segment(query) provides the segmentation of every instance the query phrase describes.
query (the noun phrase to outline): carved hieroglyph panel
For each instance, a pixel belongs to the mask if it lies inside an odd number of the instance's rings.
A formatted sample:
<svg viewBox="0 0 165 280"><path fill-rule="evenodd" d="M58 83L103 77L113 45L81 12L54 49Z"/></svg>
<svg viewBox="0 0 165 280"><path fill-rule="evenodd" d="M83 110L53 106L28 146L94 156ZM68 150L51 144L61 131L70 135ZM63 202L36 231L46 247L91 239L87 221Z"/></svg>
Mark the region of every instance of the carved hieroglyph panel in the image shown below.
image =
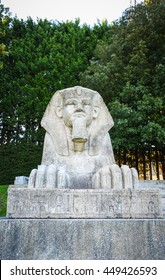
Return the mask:
<svg viewBox="0 0 165 280"><path fill-rule="evenodd" d="M8 217L19 218L71 218L158 218L162 217L162 212L159 193L158 191L142 191L130 189L122 190L78 190L72 189L68 190L64 189L39 189L17 188L10 187L8 194L8 200L7 213Z"/></svg>

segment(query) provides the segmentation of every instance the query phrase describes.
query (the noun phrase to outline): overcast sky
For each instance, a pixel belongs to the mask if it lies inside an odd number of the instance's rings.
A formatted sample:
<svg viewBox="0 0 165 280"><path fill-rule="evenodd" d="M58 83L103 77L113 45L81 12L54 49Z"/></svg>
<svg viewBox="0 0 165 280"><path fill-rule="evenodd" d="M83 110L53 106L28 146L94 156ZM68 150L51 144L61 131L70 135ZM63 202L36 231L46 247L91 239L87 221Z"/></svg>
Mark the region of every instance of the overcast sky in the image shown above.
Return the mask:
<svg viewBox="0 0 165 280"><path fill-rule="evenodd" d="M43 19L46 18L49 20L56 20L60 21L73 20L80 17L81 23L86 23L92 25L98 20L102 21L103 19L107 19L109 23L121 17L122 13L125 9L129 7L131 0L43 0L1 0L1 2L5 7L9 7L11 13L12 11L12 16L18 15L16 16L19 18L27 19L28 16L32 17L34 20L38 17ZM136 0L140 3L141 1ZM134 0L131 1L134 3Z"/></svg>

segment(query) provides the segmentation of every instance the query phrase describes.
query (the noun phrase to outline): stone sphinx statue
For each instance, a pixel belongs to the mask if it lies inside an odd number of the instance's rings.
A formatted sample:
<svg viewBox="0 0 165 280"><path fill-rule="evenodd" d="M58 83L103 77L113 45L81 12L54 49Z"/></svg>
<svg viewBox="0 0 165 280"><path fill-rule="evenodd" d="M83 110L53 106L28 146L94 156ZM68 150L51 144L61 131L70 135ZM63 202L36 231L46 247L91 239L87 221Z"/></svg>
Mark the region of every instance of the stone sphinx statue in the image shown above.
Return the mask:
<svg viewBox="0 0 165 280"><path fill-rule="evenodd" d="M108 132L114 124L111 116L99 93L89 89L78 86L61 90L56 92L49 103L42 119L41 124L46 131L44 142L42 161L38 168L32 170L29 179L28 185L18 186L10 186L8 193L7 216L14 218L122 218L145 218L162 217L162 213L159 193L153 190L143 191L138 188L138 175L136 169L123 165L120 168L115 162L110 136Z"/></svg>
<svg viewBox="0 0 165 280"><path fill-rule="evenodd" d="M114 124L113 120L102 98L98 92L78 86L61 90L56 92L53 96L47 107L41 122L42 127L46 130L43 152L42 161L38 168L33 170L30 175L28 188L54 188L85 189L108 189L137 188L138 184L138 176L136 170L127 166L120 168L115 163L111 140L108 132Z"/></svg>

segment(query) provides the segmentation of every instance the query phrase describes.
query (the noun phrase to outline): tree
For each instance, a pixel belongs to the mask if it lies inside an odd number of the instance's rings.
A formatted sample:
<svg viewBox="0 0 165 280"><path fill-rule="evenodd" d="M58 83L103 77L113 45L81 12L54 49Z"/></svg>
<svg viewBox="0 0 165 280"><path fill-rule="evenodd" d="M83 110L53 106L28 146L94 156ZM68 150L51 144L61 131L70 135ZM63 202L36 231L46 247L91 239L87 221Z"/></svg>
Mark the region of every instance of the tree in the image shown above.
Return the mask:
<svg viewBox="0 0 165 280"><path fill-rule="evenodd" d="M7 54L8 52L6 50L6 46L3 41L4 35L5 37L6 31L5 33L6 26L8 26L10 20L9 19L9 12L8 14L9 9L4 7L4 5L0 4L0 69L4 68L3 67L3 56Z"/></svg>
<svg viewBox="0 0 165 280"><path fill-rule="evenodd" d="M78 85L80 80L79 73L84 71L88 66L98 40L104 37L104 33L108 28L107 22L95 26L91 28L85 24L82 27L78 19L73 22L51 22L39 19L35 23L30 17L25 21L15 17L11 21L6 31L5 43L9 52L4 58L4 67L0 74L1 94L0 110L1 114L1 125L0 150L2 157L5 149L7 163L6 166L10 166L11 161L10 156L12 154L13 158L17 158L17 146L25 152L21 154L20 162L27 162L27 150L34 150L34 145L36 145L36 154L32 152L33 162L37 164L36 159L41 156L41 150L38 146L42 146L45 131L41 128L40 123L42 116L48 103L55 91L63 88ZM12 169L12 174L25 170L17 162ZM0 178L4 178L4 174L8 174L2 163ZM40 155L37 154L40 149Z"/></svg>
<svg viewBox="0 0 165 280"><path fill-rule="evenodd" d="M142 4L126 10L121 19L113 24L108 32L109 38L99 43L96 48L95 55L89 67L82 75L81 84L87 86L92 86L100 91L115 121L115 126L111 132L113 145L115 149L131 153L132 151L136 152L142 150L142 154L154 149L160 152L164 160L163 150L165 145L165 135L164 88L165 74L164 69L165 63L165 47L164 40L165 18L165 7L162 0L152 1L146 5Z"/></svg>

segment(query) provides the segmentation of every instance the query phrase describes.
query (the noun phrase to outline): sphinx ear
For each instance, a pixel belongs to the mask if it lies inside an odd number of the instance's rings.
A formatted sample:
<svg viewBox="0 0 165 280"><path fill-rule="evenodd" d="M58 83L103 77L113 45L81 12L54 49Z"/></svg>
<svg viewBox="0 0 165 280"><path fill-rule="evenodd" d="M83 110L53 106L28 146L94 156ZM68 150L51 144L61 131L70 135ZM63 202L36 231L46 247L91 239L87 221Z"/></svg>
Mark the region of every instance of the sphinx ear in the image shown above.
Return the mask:
<svg viewBox="0 0 165 280"><path fill-rule="evenodd" d="M60 118L64 117L63 116L63 108L61 106L57 106L56 109L56 115Z"/></svg>
<svg viewBox="0 0 165 280"><path fill-rule="evenodd" d="M96 106L94 106L93 111L93 117L95 120L98 116L100 111L100 108Z"/></svg>

